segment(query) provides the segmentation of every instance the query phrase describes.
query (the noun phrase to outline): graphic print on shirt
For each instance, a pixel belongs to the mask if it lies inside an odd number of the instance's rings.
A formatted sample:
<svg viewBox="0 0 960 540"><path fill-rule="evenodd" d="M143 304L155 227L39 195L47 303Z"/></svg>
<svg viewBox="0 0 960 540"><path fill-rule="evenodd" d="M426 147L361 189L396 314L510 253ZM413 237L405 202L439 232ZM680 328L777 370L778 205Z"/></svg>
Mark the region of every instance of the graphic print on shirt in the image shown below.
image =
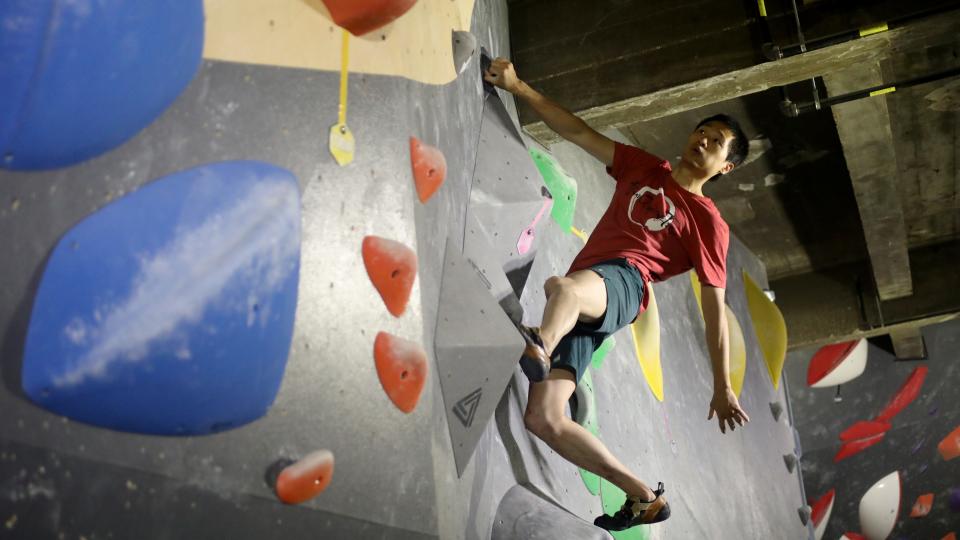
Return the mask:
<svg viewBox="0 0 960 540"><path fill-rule="evenodd" d="M675 217L675 207L670 198L665 195L663 188L654 189L648 186L644 186L634 194L631 198L628 210L628 219L634 224L645 227L652 232L658 232L667 228L673 221Z"/></svg>

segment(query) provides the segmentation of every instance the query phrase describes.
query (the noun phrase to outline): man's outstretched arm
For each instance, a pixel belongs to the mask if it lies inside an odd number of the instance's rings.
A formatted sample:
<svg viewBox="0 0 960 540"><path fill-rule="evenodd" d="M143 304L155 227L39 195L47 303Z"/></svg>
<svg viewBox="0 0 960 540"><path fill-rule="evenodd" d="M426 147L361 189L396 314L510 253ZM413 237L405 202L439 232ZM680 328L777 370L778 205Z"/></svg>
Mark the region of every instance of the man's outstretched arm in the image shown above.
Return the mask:
<svg viewBox="0 0 960 540"><path fill-rule="evenodd" d="M729 365L729 337L724 300L725 289L702 285L701 290L702 308L705 324L706 340L714 376L714 391L708 416L708 421L716 414L721 432L725 433L727 423L731 430L735 429L734 421L741 426L750 419L740 406L730 382Z"/></svg>
<svg viewBox="0 0 960 540"><path fill-rule="evenodd" d="M596 131L579 118L537 91L518 78L511 62L503 57L493 60L490 67L484 75L485 80L515 95L529 104L547 125L565 139L577 145L608 166L613 165L615 142Z"/></svg>

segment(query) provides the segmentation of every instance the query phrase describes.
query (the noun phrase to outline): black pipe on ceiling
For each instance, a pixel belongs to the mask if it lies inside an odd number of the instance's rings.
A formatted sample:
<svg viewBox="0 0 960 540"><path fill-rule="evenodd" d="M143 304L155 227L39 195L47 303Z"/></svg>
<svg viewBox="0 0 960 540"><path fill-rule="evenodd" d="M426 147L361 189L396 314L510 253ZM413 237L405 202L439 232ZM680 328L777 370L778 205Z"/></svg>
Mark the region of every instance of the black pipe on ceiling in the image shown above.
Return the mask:
<svg viewBox="0 0 960 540"><path fill-rule="evenodd" d="M893 83L876 86L862 90L824 99L823 98L809 102L801 103L794 103L788 99L781 102L781 112L788 117L795 117L808 112L819 109L823 106L828 106L892 93L898 90L927 83L933 82L960 75L960 67L955 67L950 69Z"/></svg>

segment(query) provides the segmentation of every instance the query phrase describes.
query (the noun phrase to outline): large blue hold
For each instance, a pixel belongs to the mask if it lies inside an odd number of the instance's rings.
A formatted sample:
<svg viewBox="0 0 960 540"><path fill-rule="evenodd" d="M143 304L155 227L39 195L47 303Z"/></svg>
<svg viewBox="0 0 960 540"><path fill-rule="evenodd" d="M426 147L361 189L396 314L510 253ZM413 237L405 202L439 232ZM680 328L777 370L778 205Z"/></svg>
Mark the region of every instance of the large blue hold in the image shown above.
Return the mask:
<svg viewBox="0 0 960 540"><path fill-rule="evenodd" d="M176 98L195 75L201 60L204 30L203 0L4 0L0 2L0 167L11 169L46 169L70 165L91 158L123 143L158 117Z"/></svg>
<svg viewBox="0 0 960 540"><path fill-rule="evenodd" d="M37 405L76 420L118 430L158 434L205 434L247 423L265 414L278 392L290 346L298 291L300 247L300 207L298 183L290 172L262 162L240 161L206 165L161 178L89 216L64 235L50 257L36 296L27 335L22 372L22 388Z"/></svg>

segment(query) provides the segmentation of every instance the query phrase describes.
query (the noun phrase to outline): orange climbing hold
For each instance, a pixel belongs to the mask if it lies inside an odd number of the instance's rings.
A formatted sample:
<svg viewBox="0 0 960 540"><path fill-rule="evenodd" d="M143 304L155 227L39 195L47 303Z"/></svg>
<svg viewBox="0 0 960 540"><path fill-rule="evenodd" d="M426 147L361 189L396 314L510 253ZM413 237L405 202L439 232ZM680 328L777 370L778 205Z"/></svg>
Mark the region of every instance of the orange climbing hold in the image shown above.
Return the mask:
<svg viewBox="0 0 960 540"><path fill-rule="evenodd" d="M421 203L425 203L439 188L444 181L447 169L445 157L439 149L423 143L415 137L410 136L410 153L416 189Z"/></svg>
<svg viewBox="0 0 960 540"><path fill-rule="evenodd" d="M379 293L388 311L396 317L402 315L406 308L417 272L417 261L415 253L410 248L399 242L375 236L368 236L363 239L362 248L362 256L369 278Z"/></svg>
<svg viewBox="0 0 960 540"><path fill-rule="evenodd" d="M938 445L938 451L944 460L950 460L960 456L960 426L959 426L945 437Z"/></svg>
<svg viewBox="0 0 960 540"><path fill-rule="evenodd" d="M405 13L415 4L417 0L323 0L335 23L357 36L364 35L388 24Z"/></svg>
<svg viewBox="0 0 960 540"><path fill-rule="evenodd" d="M326 489L330 482L334 471L334 455L328 450L319 450L308 455L297 462L283 469L277 479L276 486L276 492L279 499L288 504L298 504L306 501L318 495Z"/></svg>
<svg viewBox="0 0 960 540"><path fill-rule="evenodd" d="M941 538L941 540L957 540L957 535L953 532L951 532Z"/></svg>
<svg viewBox="0 0 960 540"><path fill-rule="evenodd" d="M934 499L934 493L927 493L919 496L913 506L910 513L910 518L921 518L926 516L931 511Z"/></svg>
<svg viewBox="0 0 960 540"><path fill-rule="evenodd" d="M374 349L375 364L382 387L392 402L404 413L411 413L418 403L427 375L427 363L426 354L420 344L380 331L375 338Z"/></svg>

